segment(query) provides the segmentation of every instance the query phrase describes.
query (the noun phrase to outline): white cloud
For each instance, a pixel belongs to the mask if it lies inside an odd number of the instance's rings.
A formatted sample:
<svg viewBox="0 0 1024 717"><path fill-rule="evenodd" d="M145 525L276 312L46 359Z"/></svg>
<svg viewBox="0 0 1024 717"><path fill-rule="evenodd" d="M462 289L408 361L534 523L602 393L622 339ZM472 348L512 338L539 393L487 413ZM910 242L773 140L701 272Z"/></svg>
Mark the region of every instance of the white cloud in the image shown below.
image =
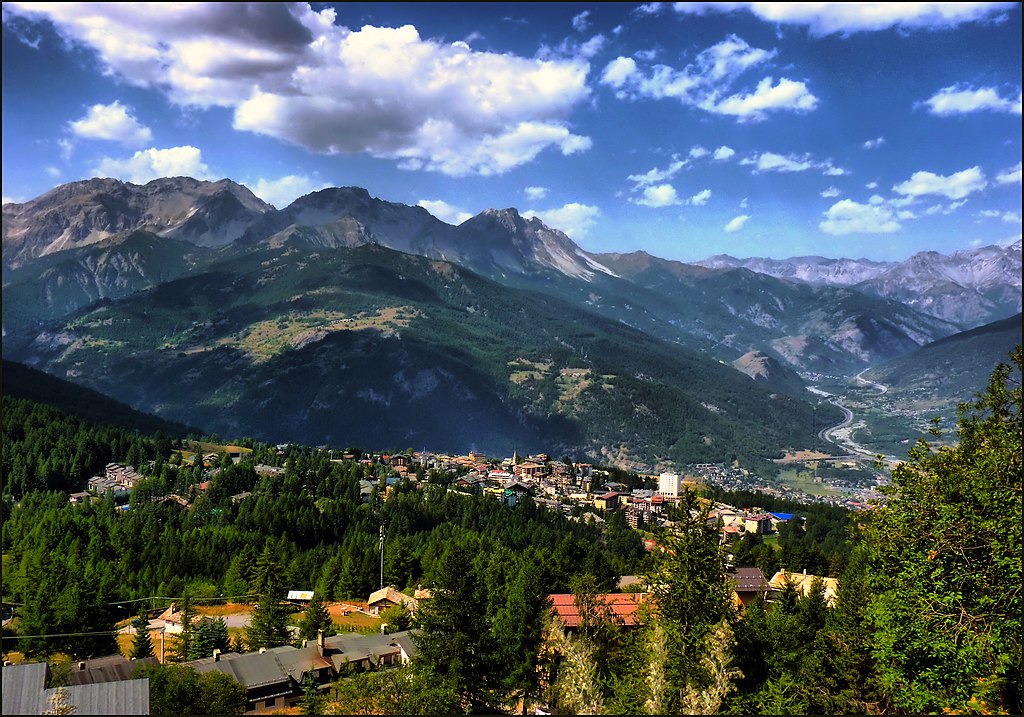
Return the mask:
<svg viewBox="0 0 1024 717"><path fill-rule="evenodd" d="M748 198L743 198L740 202L739 204L740 208L745 209L748 207L749 203Z"/></svg>
<svg viewBox="0 0 1024 717"><path fill-rule="evenodd" d="M730 220L724 227L723 231L727 233L734 233L740 231L745 225L749 219L749 215L739 215Z"/></svg>
<svg viewBox="0 0 1024 717"><path fill-rule="evenodd" d="M926 171L915 172L910 179L893 187L894 191L903 195L915 197L927 195L942 195L952 199L960 199L983 189L988 185L984 174L977 165L948 176L944 176Z"/></svg>
<svg viewBox="0 0 1024 717"><path fill-rule="evenodd" d="M996 87L971 88L954 85L942 89L926 101L930 113L941 116L945 116L983 111L1005 112L1021 115L1022 111L1021 90L1018 88L1016 97L1003 98Z"/></svg>
<svg viewBox="0 0 1024 717"><path fill-rule="evenodd" d="M197 147L187 145L163 149L151 148L137 151L129 158L120 159L105 157L90 171L94 176L115 178L137 184L142 184L161 177L187 176L199 179L214 179L207 165L202 162L201 152Z"/></svg>
<svg viewBox="0 0 1024 717"><path fill-rule="evenodd" d="M879 186L877 182L873 181L866 184L865 187L869 189L875 189Z"/></svg>
<svg viewBox="0 0 1024 717"><path fill-rule="evenodd" d="M573 133L567 121L572 110L590 96L586 78L590 66L584 58L548 59L475 51L464 42L447 43L421 37L415 27L364 27L354 30L335 24L335 9L314 10L307 4L259 3L245 6L244 12L226 3L141 4L65 3L48 5L4 5L4 12L51 20L66 39L95 50L106 71L135 86L157 89L178 105L201 108L223 107L233 112L233 128L276 138L321 154L363 153L400 162L403 167L435 171L457 176L499 174L530 161L550 147L568 155L588 148L591 140Z"/></svg>
<svg viewBox="0 0 1024 717"><path fill-rule="evenodd" d="M151 142L153 138L152 131L138 122L129 108L123 105L118 100L108 105L96 104L90 107L86 115L80 119L69 123L69 129L76 136L86 139L97 139L115 141L130 147L139 147Z"/></svg>
<svg viewBox="0 0 1024 717"><path fill-rule="evenodd" d="M977 213L980 218L997 218L1002 220L1003 222L1011 224L1018 224L1022 222L1021 216L1018 212L995 210L983 210Z"/></svg>
<svg viewBox="0 0 1024 717"><path fill-rule="evenodd" d="M672 5L678 13L700 15L713 12L725 13L743 9L768 22L806 26L811 34L818 37L834 34L848 35L856 32L875 31L897 28L906 30L919 29L951 28L963 23L987 20L1012 7L1014 3L949 3L945 2L865 3L810 2L806 3L752 2L739 3L677 2Z"/></svg>
<svg viewBox="0 0 1024 717"><path fill-rule="evenodd" d="M417 204L421 207L425 208L430 214L444 222L455 225L461 224L473 216L471 213L450 204L442 200L420 200Z"/></svg>
<svg viewBox="0 0 1024 717"><path fill-rule="evenodd" d="M815 109L817 105L817 98L809 92L804 83L783 78L773 85L773 78L767 77L759 82L754 93L733 95L717 103L712 100L701 105L704 109L720 114L735 116L742 120L760 121L766 118L768 111L781 109L805 112Z"/></svg>
<svg viewBox="0 0 1024 717"><path fill-rule="evenodd" d="M524 193L529 200L538 200L543 199L548 195L549 191L548 187L536 186L529 186L524 189Z"/></svg>
<svg viewBox="0 0 1024 717"><path fill-rule="evenodd" d="M755 164L755 172L800 172L809 170L815 167L815 163L806 155L802 156L791 155L786 156L770 152L763 152L753 160L743 160L743 164Z"/></svg>
<svg viewBox="0 0 1024 717"><path fill-rule="evenodd" d="M646 61L653 61L658 55L660 51L656 48L645 50L639 50L633 53L634 57Z"/></svg>
<svg viewBox="0 0 1024 717"><path fill-rule="evenodd" d="M823 164L824 169L823 173L828 176L843 176L849 173L848 171L840 167L833 166L828 163Z"/></svg>
<svg viewBox="0 0 1024 717"><path fill-rule="evenodd" d="M48 166L44 170L48 176L54 178L58 178L62 175L62 171L58 167L52 166Z"/></svg>
<svg viewBox="0 0 1024 717"><path fill-rule="evenodd" d="M679 159L678 155L674 155L673 160L665 169L653 168L647 172L642 174L628 175L627 180L634 182L634 189L638 189L641 187L662 183L676 175L682 169L689 163L685 160Z"/></svg>
<svg viewBox="0 0 1024 717"><path fill-rule="evenodd" d="M769 112L784 110L805 112L815 109L817 101L803 82L782 78L776 84L771 76L759 81L752 92L733 92L732 87L744 73L775 58L775 51L752 47L737 35L731 35L720 42L700 52L692 63L680 70L659 63L645 70L640 69L633 58L620 56L606 65L602 74L601 82L617 90L616 95L621 98L673 98L688 106L698 107L709 113L736 117L740 121L757 121L765 119Z"/></svg>
<svg viewBox="0 0 1024 717"><path fill-rule="evenodd" d="M568 203L562 207L543 211L529 210L523 213L524 218L538 217L547 225L561 231L574 240L579 240L586 236L597 220L601 213L599 207L577 203Z"/></svg>
<svg viewBox="0 0 1024 717"><path fill-rule="evenodd" d="M620 56L608 63L602 73L601 82L617 89L622 88L625 83L638 72L636 61L631 58Z"/></svg>
<svg viewBox="0 0 1024 717"><path fill-rule="evenodd" d="M646 187L641 198L632 201L637 204L649 207L656 208L680 204L681 202L674 187L668 184L662 184Z"/></svg>
<svg viewBox="0 0 1024 717"><path fill-rule="evenodd" d="M74 150L74 144L72 141L65 138L57 139L57 146L58 144L61 159L65 162L69 162Z"/></svg>
<svg viewBox="0 0 1024 717"><path fill-rule="evenodd" d="M312 192L331 186L329 183L319 182L307 176L301 175L289 175L274 179L260 178L254 182L246 184L258 197L280 209L289 205L296 199Z"/></svg>
<svg viewBox="0 0 1024 717"><path fill-rule="evenodd" d="M723 145L716 149L713 155L713 159L720 161L728 160L736 154L735 150L727 146Z"/></svg>
<svg viewBox="0 0 1024 717"><path fill-rule="evenodd" d="M686 203L693 206L704 206L708 202L712 195L712 191L709 189L703 189L691 197L687 201Z"/></svg>
<svg viewBox="0 0 1024 717"><path fill-rule="evenodd" d="M572 27L579 32L584 32L590 25L589 18L590 12L589 10L585 10L572 18Z"/></svg>
<svg viewBox="0 0 1024 717"><path fill-rule="evenodd" d="M866 204L861 204L849 199L844 199L835 203L824 213L825 219L819 223L819 228L824 232L831 235L862 234L877 234L892 233L899 230L900 226L891 209L884 205Z"/></svg>
<svg viewBox="0 0 1024 717"><path fill-rule="evenodd" d="M879 137L865 141L862 145L862 149L869 150L876 149L884 145L886 141L884 137L879 136Z"/></svg>
<svg viewBox="0 0 1024 717"><path fill-rule="evenodd" d="M1006 169L996 175L996 182L1000 184L1016 184L1020 185L1022 182L1022 163L1018 162L1016 166Z"/></svg>
<svg viewBox="0 0 1024 717"><path fill-rule="evenodd" d="M820 192L820 196L824 198L833 198L839 196L841 193L839 189L831 185L830 187Z"/></svg>
<svg viewBox="0 0 1024 717"><path fill-rule="evenodd" d="M695 146L691 148L688 154L690 158L698 159L708 155L709 151L705 148L699 145L695 145Z"/></svg>
<svg viewBox="0 0 1024 717"><path fill-rule="evenodd" d="M949 203L948 205L937 204L925 209L924 214L929 216L936 215L948 215L965 205L967 200L962 200Z"/></svg>
<svg viewBox="0 0 1024 717"><path fill-rule="evenodd" d="M4 205L16 203L20 203L18 200L11 196L3 195L2 198L2 204Z"/></svg>
<svg viewBox="0 0 1024 717"><path fill-rule="evenodd" d="M603 49L607 42L607 38L602 34L597 34L579 46L577 55L588 59L594 57Z"/></svg>

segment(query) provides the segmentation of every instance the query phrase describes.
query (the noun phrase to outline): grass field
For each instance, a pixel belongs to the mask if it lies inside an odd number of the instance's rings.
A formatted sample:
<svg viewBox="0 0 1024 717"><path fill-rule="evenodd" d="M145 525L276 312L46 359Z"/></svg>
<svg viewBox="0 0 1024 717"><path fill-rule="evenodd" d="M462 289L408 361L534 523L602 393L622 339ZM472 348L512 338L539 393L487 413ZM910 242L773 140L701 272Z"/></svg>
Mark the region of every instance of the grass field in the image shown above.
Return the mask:
<svg viewBox="0 0 1024 717"><path fill-rule="evenodd" d="M840 489L820 483L815 482L813 472L788 469L780 471L777 481L795 490L801 491L809 495L820 496L839 496L844 494Z"/></svg>

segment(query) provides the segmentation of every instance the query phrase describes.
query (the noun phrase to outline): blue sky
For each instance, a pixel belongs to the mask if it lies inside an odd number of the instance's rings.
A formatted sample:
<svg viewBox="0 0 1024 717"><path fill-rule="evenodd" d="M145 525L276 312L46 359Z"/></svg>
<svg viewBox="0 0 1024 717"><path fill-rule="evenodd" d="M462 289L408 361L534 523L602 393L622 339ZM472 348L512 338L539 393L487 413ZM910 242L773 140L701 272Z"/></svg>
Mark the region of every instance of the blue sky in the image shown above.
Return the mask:
<svg viewBox="0 0 1024 717"><path fill-rule="evenodd" d="M926 249L949 253L1021 237L1021 6L1015 3L783 4L292 4L3 4L3 201L26 201L64 182L104 175L138 183L173 174L240 181L277 207L321 186L362 186L381 199L421 205L451 224L487 208L513 206L561 229L590 251L644 251L685 262L719 254L783 257L809 254L899 260Z"/></svg>

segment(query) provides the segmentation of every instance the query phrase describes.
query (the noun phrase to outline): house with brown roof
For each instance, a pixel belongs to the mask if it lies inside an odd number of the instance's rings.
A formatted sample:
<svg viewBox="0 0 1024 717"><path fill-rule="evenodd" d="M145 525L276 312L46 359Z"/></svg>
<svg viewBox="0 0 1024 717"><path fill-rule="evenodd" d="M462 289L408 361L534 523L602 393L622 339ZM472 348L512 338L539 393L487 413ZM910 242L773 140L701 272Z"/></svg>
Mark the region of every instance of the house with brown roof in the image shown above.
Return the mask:
<svg viewBox="0 0 1024 717"><path fill-rule="evenodd" d="M396 605L401 605L411 614L415 613L418 607L418 601L414 598L406 595L397 590L395 586L387 586L372 593L367 600L369 610L371 614L378 615L389 607Z"/></svg>
<svg viewBox="0 0 1024 717"><path fill-rule="evenodd" d="M758 567L737 567L727 575L733 586L733 599L736 607L745 609L752 602L759 597L764 597L770 585Z"/></svg>

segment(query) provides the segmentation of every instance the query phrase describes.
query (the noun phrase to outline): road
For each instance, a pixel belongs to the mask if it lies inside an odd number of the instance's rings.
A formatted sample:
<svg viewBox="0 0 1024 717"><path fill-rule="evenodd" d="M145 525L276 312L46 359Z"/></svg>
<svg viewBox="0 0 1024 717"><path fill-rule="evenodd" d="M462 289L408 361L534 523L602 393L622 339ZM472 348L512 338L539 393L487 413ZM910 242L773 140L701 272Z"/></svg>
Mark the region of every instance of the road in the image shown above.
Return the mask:
<svg viewBox="0 0 1024 717"><path fill-rule="evenodd" d="M862 377L863 373L864 373L871 368L863 370L854 377L856 381L862 384L874 387L879 392L878 396L887 393L888 387L882 384L875 383L867 380Z"/></svg>
<svg viewBox="0 0 1024 717"><path fill-rule="evenodd" d="M820 396L827 397L829 402L843 412L844 416L842 422L821 429L818 433L819 439L839 446L854 454L874 460L876 458L875 454L848 438L844 440L836 438L832 435L838 431L849 426L853 421L854 415L852 411L842 404L842 397L831 394L815 387L808 387L808 390ZM879 395L885 394L889 390L887 386L869 381L863 378L862 374L869 369L865 369L853 378L859 383L873 387L877 390ZM901 462L892 456L885 456L884 461L891 468Z"/></svg>

